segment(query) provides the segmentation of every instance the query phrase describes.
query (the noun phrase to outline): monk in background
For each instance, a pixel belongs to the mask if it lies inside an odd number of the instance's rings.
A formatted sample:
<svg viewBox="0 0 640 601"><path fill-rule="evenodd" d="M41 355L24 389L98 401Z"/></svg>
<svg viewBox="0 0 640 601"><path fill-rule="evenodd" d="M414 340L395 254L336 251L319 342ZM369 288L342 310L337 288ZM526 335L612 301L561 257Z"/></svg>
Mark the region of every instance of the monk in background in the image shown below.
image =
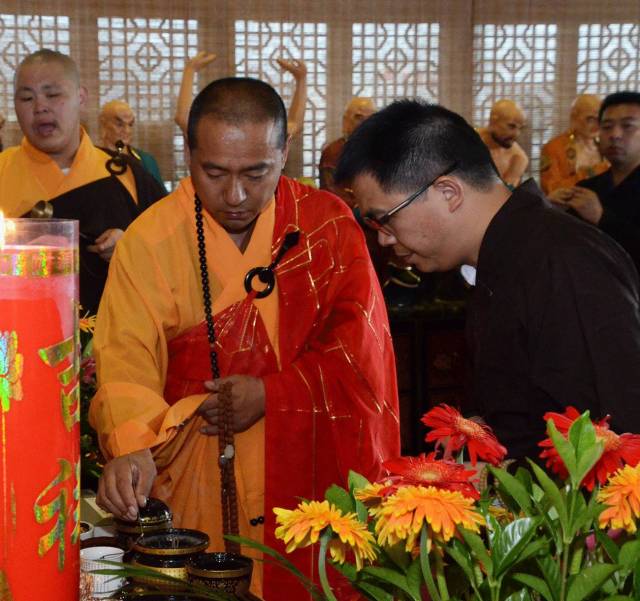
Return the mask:
<svg viewBox="0 0 640 601"><path fill-rule="evenodd" d="M599 130L598 113L601 103L600 99L596 96L591 94L581 94L572 103L570 115L570 126L568 130L553 138L543 146L541 151L540 180L543 191L547 194L561 188L570 188L583 179L589 178L604 172L608 169L609 163L602 155L598 146L597 138Z"/></svg>
<svg viewBox="0 0 640 601"><path fill-rule="evenodd" d="M504 182L513 189L519 185L523 175L527 168L529 160L526 154L517 141L526 123L526 117L523 110L515 101L503 99L496 102L491 109L488 127L479 128L478 132L484 142L487 146L498 171Z"/></svg>
<svg viewBox="0 0 640 601"><path fill-rule="evenodd" d="M139 148L132 147L133 130L135 123L135 116L129 104L122 100L113 100L103 105L99 116L100 134L100 147L111 154L118 152L118 141L124 145L122 151L141 162L142 165L164 188L164 184L157 161L151 154Z"/></svg>

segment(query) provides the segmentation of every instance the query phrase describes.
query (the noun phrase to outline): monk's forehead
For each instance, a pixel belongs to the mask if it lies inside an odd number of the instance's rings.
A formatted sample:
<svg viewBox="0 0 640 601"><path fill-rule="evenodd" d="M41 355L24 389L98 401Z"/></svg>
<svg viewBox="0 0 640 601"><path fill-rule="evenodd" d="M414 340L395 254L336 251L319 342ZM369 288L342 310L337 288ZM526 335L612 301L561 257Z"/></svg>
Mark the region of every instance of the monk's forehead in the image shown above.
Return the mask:
<svg viewBox="0 0 640 601"><path fill-rule="evenodd" d="M32 85L52 85L67 82L77 86L78 82L77 72L63 61L52 59L42 59L38 58L31 61L26 61L18 67L15 76L15 82L16 88L28 82Z"/></svg>

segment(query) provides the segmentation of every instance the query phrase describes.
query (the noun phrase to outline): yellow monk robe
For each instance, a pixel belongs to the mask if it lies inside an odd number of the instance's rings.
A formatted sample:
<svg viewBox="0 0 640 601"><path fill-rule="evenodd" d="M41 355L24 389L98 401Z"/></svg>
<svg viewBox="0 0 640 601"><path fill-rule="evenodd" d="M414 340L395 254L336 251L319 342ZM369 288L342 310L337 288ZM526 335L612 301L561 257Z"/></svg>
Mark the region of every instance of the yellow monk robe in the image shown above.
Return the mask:
<svg viewBox="0 0 640 601"><path fill-rule="evenodd" d="M0 208L7 217L19 217L30 211L39 200L49 200L92 182L111 176L106 167L106 162L111 156L94 146L88 134L82 129L80 144L69 172L65 174L54 160L30 144L25 136L22 141L21 145L8 148L0 154ZM128 170L118 178L137 203L136 183L132 171Z"/></svg>
<svg viewBox="0 0 640 601"><path fill-rule="evenodd" d="M602 173L609 168L609 163L604 158L595 164L588 166L577 166L577 152L575 138L571 132L567 131L555 137L541 148L540 177L542 190L547 194L559 188L572 187L582 180Z"/></svg>
<svg viewBox="0 0 640 601"><path fill-rule="evenodd" d="M98 318L102 323L107 316L128 315L126 335L98 328L94 341L100 388L91 405L90 420L100 435L101 448L109 458L152 447L159 473L151 495L167 501L169 495L175 526L195 528L211 534L211 549L223 550L221 506L218 468L203 470L194 458L218 457L218 438L199 434L198 429L206 422L200 417L192 418L183 428L179 426L191 417L208 394L198 394L181 399L170 407L163 398L165 380L157 374L166 374L169 360L167 343L201 323L204 317L198 259L192 251L196 246L193 206L194 189L187 178L174 193L147 210L143 219L135 221L126 233L127 243L118 245ZM247 249L242 253L228 235L207 212L203 212L206 235L207 256L214 315L246 297L243 282L245 273L255 266L270 264L275 203L273 199L259 217ZM262 541L263 525L251 526L249 520L264 513L264 418L246 431L235 435L236 456L235 469L238 493L240 534ZM265 324L270 341L277 354L278 290L265 298L254 301ZM254 592L260 595L262 562L254 562ZM172 219L167 219L166 208L172 205ZM129 275L133 270L140 276L131 282ZM145 270L135 270L134 264L145 265ZM249 549L242 549L245 554L256 557ZM136 355L135 363L127 360Z"/></svg>

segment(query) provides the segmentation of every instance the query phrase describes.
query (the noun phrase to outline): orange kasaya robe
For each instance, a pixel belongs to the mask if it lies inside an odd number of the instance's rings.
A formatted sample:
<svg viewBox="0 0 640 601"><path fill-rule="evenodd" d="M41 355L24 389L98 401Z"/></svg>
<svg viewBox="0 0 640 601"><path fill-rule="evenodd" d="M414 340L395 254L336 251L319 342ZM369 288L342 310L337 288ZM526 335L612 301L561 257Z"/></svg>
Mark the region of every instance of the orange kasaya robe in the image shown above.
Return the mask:
<svg viewBox="0 0 640 601"><path fill-rule="evenodd" d="M69 171L66 175L54 160L30 144L25 136L22 141L21 145L8 148L0 154L0 208L7 217L20 217L29 212L39 200L49 200L97 180L111 176L105 162L111 157L93 144L88 134L82 129L80 144ZM131 170L128 170L118 178L136 202L137 200L136 183Z"/></svg>
<svg viewBox="0 0 640 601"><path fill-rule="evenodd" d="M559 188L575 186L579 181L602 173L609 168L609 163L604 158L594 165L582 166L577 165L577 151L574 136L569 130L549 140L550 141L541 148L540 173L541 188L547 194Z"/></svg>
<svg viewBox="0 0 640 601"><path fill-rule="evenodd" d="M281 177L274 199L259 217L247 249L242 254L221 227L205 212L206 245L221 375L239 373L263 377L266 393L266 417L236 437L236 475L238 492L240 533L284 551L282 544L274 539L274 507L295 508L300 498L319 499L332 482L344 485L350 468L372 479L381 477L381 460L399 453L398 404L393 351L383 299L361 231L348 208L331 195ZM175 192L146 211L124 234L113 258L94 340L100 386L89 413L108 458L151 447L159 470L152 494L165 500L173 510L176 525L204 530L211 536L213 549L222 549L217 437L204 436L197 431L204 421L193 414L207 395L202 382L211 378L195 235L194 192L190 179L185 179ZM263 300L245 293L242 279L250 268L269 265L280 249L286 233L300 231L299 243L287 251L276 269L276 290ZM260 563L255 561L253 591L269 600L309 598L300 586L281 569L266 564L262 588ZM296 552L290 557L308 577L315 577L315 562L309 549ZM265 526L252 526L249 521L263 515Z"/></svg>
<svg viewBox="0 0 640 601"><path fill-rule="evenodd" d="M112 175L106 167L111 156L93 145L87 133L82 130L79 146L71 166L66 174L50 156L33 147L25 137L21 145L9 148L0 154L0 209L9 217L29 216L31 210L38 201L50 201L54 218L79 220L80 242L80 299L83 310L92 314L96 314L107 276L108 262L87 248L99 236L109 229L126 229L133 220L153 202L166 195L164 188L134 159L127 160L127 167L123 174Z"/></svg>

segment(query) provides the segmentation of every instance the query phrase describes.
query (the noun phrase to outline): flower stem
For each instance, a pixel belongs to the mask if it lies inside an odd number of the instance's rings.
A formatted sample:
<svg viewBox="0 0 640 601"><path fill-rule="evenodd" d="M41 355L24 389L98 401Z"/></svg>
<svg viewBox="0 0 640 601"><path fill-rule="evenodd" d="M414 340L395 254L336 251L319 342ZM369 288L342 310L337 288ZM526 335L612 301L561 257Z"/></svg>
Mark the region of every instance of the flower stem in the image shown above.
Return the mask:
<svg viewBox="0 0 640 601"><path fill-rule="evenodd" d="M420 541L420 563L423 577L432 601L441 601L441 598L436 587L430 568L427 547L427 526L425 521L422 526Z"/></svg>
<svg viewBox="0 0 640 601"><path fill-rule="evenodd" d="M337 601L337 600L333 593L327 577L326 568L326 557L328 545L332 535L331 529L327 527L320 538L320 547L318 561L318 569L320 582L325 596L328 601Z"/></svg>
<svg viewBox="0 0 640 601"><path fill-rule="evenodd" d="M439 592L441 597L442 601L448 601L449 597L448 590L444 573L444 566L442 558L440 554L436 551L436 575Z"/></svg>

